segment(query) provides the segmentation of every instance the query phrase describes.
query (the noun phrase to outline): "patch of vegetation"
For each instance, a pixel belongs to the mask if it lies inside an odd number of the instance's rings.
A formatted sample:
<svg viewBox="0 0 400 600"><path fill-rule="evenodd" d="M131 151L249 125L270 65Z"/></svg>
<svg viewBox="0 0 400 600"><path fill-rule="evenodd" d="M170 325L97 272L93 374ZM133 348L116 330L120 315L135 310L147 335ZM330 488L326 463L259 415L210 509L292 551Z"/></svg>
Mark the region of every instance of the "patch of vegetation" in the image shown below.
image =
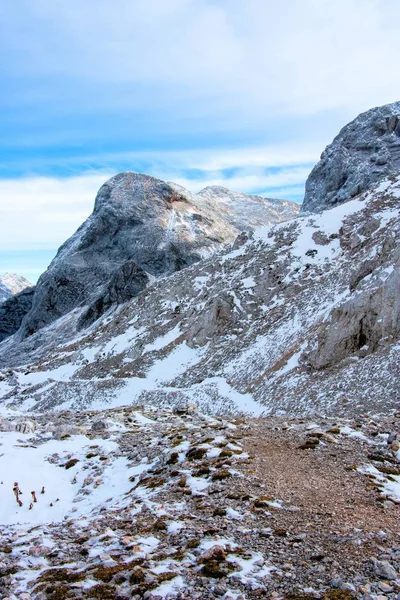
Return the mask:
<svg viewBox="0 0 400 600"><path fill-rule="evenodd" d="M93 598L99 600L123 600L123 597L117 594L114 586L112 586L105 584L99 584L89 588L86 592L87 596L86 597L88 600Z"/></svg>
<svg viewBox="0 0 400 600"><path fill-rule="evenodd" d="M193 473L195 477L196 476L199 477L206 476L210 474L210 469L208 466L204 465L203 465Z"/></svg>
<svg viewBox="0 0 400 600"><path fill-rule="evenodd" d="M221 507L217 507L213 512L213 516L226 516L226 509Z"/></svg>
<svg viewBox="0 0 400 600"><path fill-rule="evenodd" d="M147 488L149 489L153 489L157 487L160 487L165 484L166 480L164 478L156 477L145 477L145 478L141 480L137 483L136 487L142 486Z"/></svg>
<svg viewBox="0 0 400 600"><path fill-rule="evenodd" d="M204 577L219 578L226 577L229 573L235 570L235 566L232 562L214 560L210 560L205 563L200 572Z"/></svg>
<svg viewBox="0 0 400 600"><path fill-rule="evenodd" d="M189 449L186 455L186 458L190 461L196 460L200 460L205 456L207 452L207 448L194 447Z"/></svg>
<svg viewBox="0 0 400 600"><path fill-rule="evenodd" d="M65 463L64 468L68 470L69 469L76 465L79 461L79 459L78 459L74 458L76 459L71 459Z"/></svg>
<svg viewBox="0 0 400 600"><path fill-rule="evenodd" d="M233 453L231 450L224 449L220 454L221 459L222 458L225 457L229 458L232 457Z"/></svg>
<svg viewBox="0 0 400 600"><path fill-rule="evenodd" d="M176 464L177 463L179 458L179 454L176 452L172 452L169 458L166 463L168 465Z"/></svg>
<svg viewBox="0 0 400 600"><path fill-rule="evenodd" d="M220 470L215 472L214 472L211 477L213 481L219 481L224 480L232 476L230 472L227 470Z"/></svg>
<svg viewBox="0 0 400 600"><path fill-rule="evenodd" d="M376 466L377 470L384 474L391 475L396 475L396 476L400 475L400 470L394 467L390 466L384 466L378 465L380 466Z"/></svg>
<svg viewBox="0 0 400 600"><path fill-rule="evenodd" d="M52 569L49 569L43 572L38 579L38 583L58 583L67 582L69 583L81 581L86 577L86 573L83 571L74 571L64 568L56 568Z"/></svg>
<svg viewBox="0 0 400 600"><path fill-rule="evenodd" d="M129 579L131 585L135 585L140 584L144 582L146 576L142 569L138 567L136 567L131 571Z"/></svg>
<svg viewBox="0 0 400 600"><path fill-rule="evenodd" d="M351 592L347 590L333 589L325 592L322 598L322 600L353 600L356 596Z"/></svg>
<svg viewBox="0 0 400 600"><path fill-rule="evenodd" d="M254 500L253 505L256 508L264 508L269 507L269 502L273 502L274 500L273 498L269 496L264 495L257 498Z"/></svg>

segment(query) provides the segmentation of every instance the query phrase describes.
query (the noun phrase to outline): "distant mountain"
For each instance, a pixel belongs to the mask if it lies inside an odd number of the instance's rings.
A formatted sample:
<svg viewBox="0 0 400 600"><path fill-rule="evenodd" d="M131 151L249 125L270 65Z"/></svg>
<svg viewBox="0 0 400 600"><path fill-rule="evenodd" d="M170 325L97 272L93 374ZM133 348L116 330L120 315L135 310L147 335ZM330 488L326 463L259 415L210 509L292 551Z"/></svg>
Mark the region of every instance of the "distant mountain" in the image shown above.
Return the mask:
<svg viewBox="0 0 400 600"><path fill-rule="evenodd" d="M344 127L322 154L321 159L312 171L306 182L305 196L301 212L317 212L345 202L366 190L370 189L378 182L391 175L396 175L400 170L400 101L380 107L374 108L361 114L354 120Z"/></svg>
<svg viewBox="0 0 400 600"><path fill-rule="evenodd" d="M21 276L14 273L7 273L0 277L0 303L17 294L27 288L32 287L32 284L28 280Z"/></svg>
<svg viewBox="0 0 400 600"><path fill-rule="evenodd" d="M208 187L198 194L192 194L177 184L169 184L150 176L128 172L115 176L105 183L97 193L93 214L60 249L47 270L40 278L36 288L31 309L22 322L18 337L24 339L77 307L87 307L79 322L79 327L87 327L113 305L129 300L145 288L152 279L171 274L211 255L242 233L250 232L259 226L277 223L297 215L300 205L282 200L270 200L259 196L236 193L220 187Z"/></svg>
<svg viewBox="0 0 400 600"><path fill-rule="evenodd" d="M0 304L9 298L12 297L12 293L10 289L4 284L1 281L1 277L0 280Z"/></svg>

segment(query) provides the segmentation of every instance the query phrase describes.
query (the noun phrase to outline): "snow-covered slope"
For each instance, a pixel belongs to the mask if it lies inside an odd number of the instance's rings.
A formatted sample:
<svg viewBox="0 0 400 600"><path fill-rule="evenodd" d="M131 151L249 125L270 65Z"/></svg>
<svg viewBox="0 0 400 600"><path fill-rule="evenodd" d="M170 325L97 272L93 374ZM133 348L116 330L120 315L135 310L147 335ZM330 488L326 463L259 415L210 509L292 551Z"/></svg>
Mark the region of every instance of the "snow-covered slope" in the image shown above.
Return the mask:
<svg viewBox="0 0 400 600"><path fill-rule="evenodd" d="M2 276L0 276L0 303L30 287L32 287L31 283L23 277L14 273L6 273Z"/></svg>
<svg viewBox="0 0 400 600"><path fill-rule="evenodd" d="M398 374L400 366L400 266L399 228L400 177L392 177L370 192L325 212L258 229L250 239L237 241L229 250L149 285L138 297L109 314L78 338L74 329L82 309L75 310L19 344L7 339L1 346L3 366L8 369L1 384L3 403L29 410L47 411L52 408L84 409L140 403L169 406L184 401L192 401L208 413L246 412L254 414L285 413L359 413L368 410L388 410L398 402Z"/></svg>

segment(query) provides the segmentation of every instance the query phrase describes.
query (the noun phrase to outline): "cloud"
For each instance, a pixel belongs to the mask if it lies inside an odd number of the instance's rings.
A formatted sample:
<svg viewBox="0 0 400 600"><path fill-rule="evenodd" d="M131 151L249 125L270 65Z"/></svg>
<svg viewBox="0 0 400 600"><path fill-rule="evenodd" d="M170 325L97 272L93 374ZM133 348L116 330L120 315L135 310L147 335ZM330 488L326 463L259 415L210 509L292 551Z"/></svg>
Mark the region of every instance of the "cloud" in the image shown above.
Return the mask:
<svg viewBox="0 0 400 600"><path fill-rule="evenodd" d="M284 168L273 174L256 174L240 172L232 176L226 176L223 172L206 174L205 172L200 179L192 180L185 177L176 177L175 182L195 192L199 191L206 186L223 186L228 187L233 190L248 193L255 193L264 190L266 191L284 187L285 186L287 190L289 185L297 185L304 182L310 170L309 168Z"/></svg>
<svg viewBox="0 0 400 600"><path fill-rule="evenodd" d="M25 177L18 179L0 179L0 196L8 201L0 207L0 218L2 225L0 248L4 250L41 249L56 249L71 235L91 213L97 191L104 182L116 172L110 170L65 177ZM310 167L303 164L309 153L292 152L282 146L273 159L274 151L270 148L229 149L225 152L190 152L185 156L185 152L158 154L155 159L138 154L136 159L146 163L146 172L167 181L173 181L196 193L208 185L222 185L233 190L275 197L290 197L299 199ZM262 166L270 157L272 162L267 169ZM4 264L3 270L9 269Z"/></svg>
<svg viewBox="0 0 400 600"><path fill-rule="evenodd" d="M9 250L32 249L55 249L65 241L91 213L96 192L108 177L106 174L90 174L77 177L65 178L46 178L42 177L26 178L18 180L0 180L0 197L6 199L6 203L2 204L0 210L0 220L2 224L2 234L0 244L0 249ZM6 264L2 270L9 270Z"/></svg>
<svg viewBox="0 0 400 600"><path fill-rule="evenodd" d="M93 0L61 2L50 0L21 0L3 8L3 45L8 52L3 69L42 80L58 78L68 81L64 102L68 103L76 92L82 104L96 109L105 105L132 109L145 106L168 112L178 107L183 119L195 114L206 119L231 119L234 114L242 126L279 114L299 114L340 109L357 112L373 105L396 100L399 94L399 84L395 76L400 48L398 29L400 6L398 0L292 0L282 3L271 0L157 0ZM43 93L52 93L48 87Z"/></svg>
<svg viewBox="0 0 400 600"><path fill-rule="evenodd" d="M7 93L0 96L1 141L0 182L2 236L0 250L56 249L91 212L97 189L110 175L122 170L136 170L177 182L194 191L211 184L276 197L301 198L307 173L340 127L363 110L400 99L398 72L400 0L212 0L67 0L20 0L0 3L1 22L0 59L3 86Z"/></svg>

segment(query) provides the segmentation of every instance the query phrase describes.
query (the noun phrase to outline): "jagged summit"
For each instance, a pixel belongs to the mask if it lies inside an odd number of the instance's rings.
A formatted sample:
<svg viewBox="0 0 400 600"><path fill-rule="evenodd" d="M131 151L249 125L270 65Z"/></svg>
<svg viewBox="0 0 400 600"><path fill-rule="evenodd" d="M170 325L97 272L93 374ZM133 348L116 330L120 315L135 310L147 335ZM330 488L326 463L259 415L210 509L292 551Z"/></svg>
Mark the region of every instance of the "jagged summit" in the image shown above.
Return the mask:
<svg viewBox="0 0 400 600"><path fill-rule="evenodd" d="M229 189L223 186L215 185L211 186L207 186L198 192L199 195L212 194L224 195L228 195L231 193Z"/></svg>
<svg viewBox="0 0 400 600"><path fill-rule="evenodd" d="M297 214L299 209L296 204L283 201L279 205L264 198L231 193L229 206L216 194L208 193L207 197L192 194L183 188L143 174L125 172L114 176L101 187L96 197L93 213L71 238L63 244L47 270L40 278L34 295L32 307L22 322L18 338L23 339L77 307L90 306L80 319L80 326L87 326L114 303L126 301L144 289L151 278L175 272L213 253L223 245L234 240L242 231L252 231L256 226L280 222Z"/></svg>
<svg viewBox="0 0 400 600"><path fill-rule="evenodd" d="M322 154L321 159L314 168L307 180L302 212L317 212L347 201L358 194L369 189L375 184L391 174L396 174L400 169L400 101L387 105L371 109L361 114L355 119L344 127Z"/></svg>
<svg viewBox="0 0 400 600"><path fill-rule="evenodd" d="M28 288L32 287L32 284L28 280L21 276L15 273L8 273L8 272L1 276L0 277L0 303L6 300Z"/></svg>
<svg viewBox="0 0 400 600"><path fill-rule="evenodd" d="M16 294L22 291L27 288L32 287L32 283L30 283L27 279L22 276L15 273L7 273L0 277L0 281L9 288L12 294Z"/></svg>

